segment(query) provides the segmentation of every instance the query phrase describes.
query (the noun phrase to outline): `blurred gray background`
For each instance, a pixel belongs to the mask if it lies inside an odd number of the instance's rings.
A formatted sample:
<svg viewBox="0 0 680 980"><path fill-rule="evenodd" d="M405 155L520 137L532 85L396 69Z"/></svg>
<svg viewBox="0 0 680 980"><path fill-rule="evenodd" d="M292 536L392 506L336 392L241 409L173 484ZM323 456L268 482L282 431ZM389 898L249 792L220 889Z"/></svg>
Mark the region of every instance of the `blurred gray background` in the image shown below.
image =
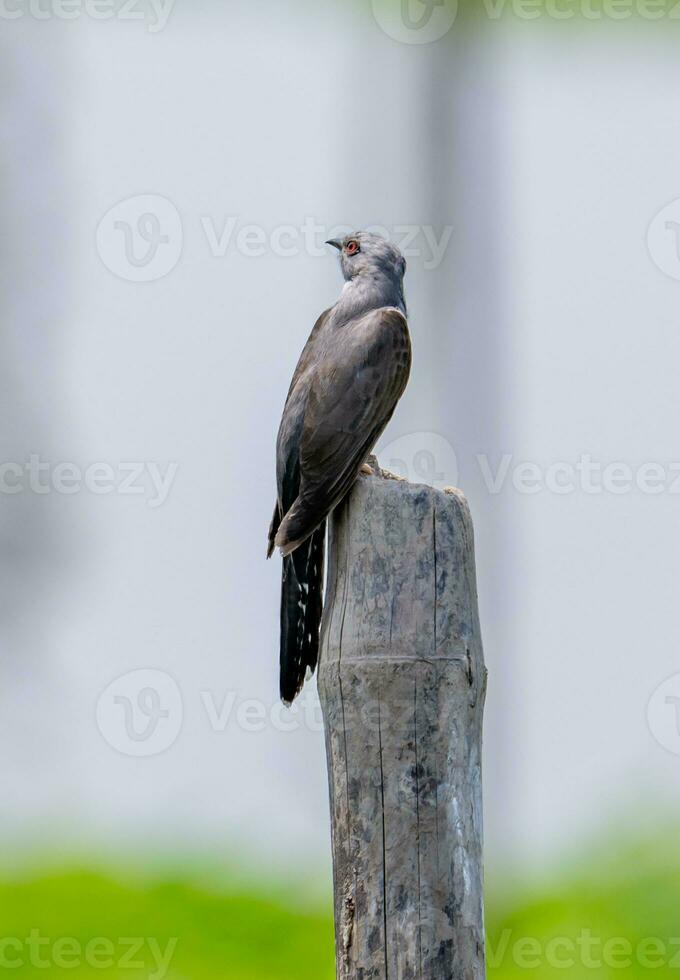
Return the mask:
<svg viewBox="0 0 680 980"><path fill-rule="evenodd" d="M1 834L26 846L136 846L260 855L267 863L306 862L325 871L330 863L324 746L312 684L293 717L276 708L279 566L264 561L266 529L274 499L273 444L291 371L317 314L336 299L341 282L336 258L320 245L338 226L383 226L398 243L411 235L406 284L415 354L412 382L382 442L381 460L416 479L458 483L468 495L476 525L480 608L490 678L485 735L486 828L489 860L542 862L601 826L643 819L678 801L678 760L671 732L663 748L647 702L662 681L678 669L678 497L670 476L650 490L638 470L653 463L668 475L680 455L677 438L680 283L660 267L646 233L656 214L680 195L680 71L675 40L661 23L568 24L507 18L452 29L426 44L388 26L377 5L177 2L162 27L152 7L136 20L21 16L1 23L3 433L0 520L2 573L0 686ZM596 491L579 481L563 493L571 467L584 457L625 468ZM171 477L161 501L152 474ZM98 463L100 482L82 475Z"/></svg>

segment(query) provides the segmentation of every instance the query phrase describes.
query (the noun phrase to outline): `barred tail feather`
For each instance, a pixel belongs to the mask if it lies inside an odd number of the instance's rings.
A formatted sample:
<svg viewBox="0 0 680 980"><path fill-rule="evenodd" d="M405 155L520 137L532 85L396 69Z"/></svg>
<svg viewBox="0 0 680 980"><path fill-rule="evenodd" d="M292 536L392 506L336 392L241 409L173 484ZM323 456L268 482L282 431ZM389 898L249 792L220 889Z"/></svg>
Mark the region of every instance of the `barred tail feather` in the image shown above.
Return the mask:
<svg viewBox="0 0 680 980"><path fill-rule="evenodd" d="M305 679L307 668L313 673L317 665L323 594L325 527L325 521L303 545L283 560L281 602L280 695L285 704L290 704L300 691Z"/></svg>

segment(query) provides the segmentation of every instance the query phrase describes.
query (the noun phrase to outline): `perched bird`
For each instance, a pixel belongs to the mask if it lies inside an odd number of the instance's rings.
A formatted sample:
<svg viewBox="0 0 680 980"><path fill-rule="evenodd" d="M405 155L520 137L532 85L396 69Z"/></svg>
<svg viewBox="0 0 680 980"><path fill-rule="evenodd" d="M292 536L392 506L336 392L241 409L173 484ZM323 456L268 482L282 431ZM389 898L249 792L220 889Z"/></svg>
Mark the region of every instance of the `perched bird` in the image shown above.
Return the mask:
<svg viewBox="0 0 680 980"><path fill-rule="evenodd" d="M303 350L293 376L279 428L276 451L277 500L269 532L267 557L278 547L283 557L281 602L280 691L282 700L289 705L301 690L308 667L312 673L317 663L322 604L326 518L351 488L374 445L390 419L408 381L411 363L411 348L403 291L405 260L396 247L377 235L361 232L325 243L338 249L345 283L337 303L320 315Z"/></svg>

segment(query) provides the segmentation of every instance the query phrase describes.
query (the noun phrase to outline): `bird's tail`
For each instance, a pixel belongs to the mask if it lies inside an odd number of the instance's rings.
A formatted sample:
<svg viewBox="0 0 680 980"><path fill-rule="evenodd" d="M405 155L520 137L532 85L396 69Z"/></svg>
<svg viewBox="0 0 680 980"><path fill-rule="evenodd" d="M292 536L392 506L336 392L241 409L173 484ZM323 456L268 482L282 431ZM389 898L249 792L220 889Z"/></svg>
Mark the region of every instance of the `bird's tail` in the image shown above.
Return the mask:
<svg viewBox="0 0 680 980"><path fill-rule="evenodd" d="M318 499L311 501L301 493L280 521L274 533L274 545L284 557L299 550L304 552L304 548L309 538L320 526L318 522L320 515L329 513L333 506L332 497L325 501Z"/></svg>
<svg viewBox="0 0 680 980"><path fill-rule="evenodd" d="M317 665L323 594L325 529L326 521L294 552L283 559L281 601L280 692L283 701L289 705L301 690L308 666L313 673Z"/></svg>

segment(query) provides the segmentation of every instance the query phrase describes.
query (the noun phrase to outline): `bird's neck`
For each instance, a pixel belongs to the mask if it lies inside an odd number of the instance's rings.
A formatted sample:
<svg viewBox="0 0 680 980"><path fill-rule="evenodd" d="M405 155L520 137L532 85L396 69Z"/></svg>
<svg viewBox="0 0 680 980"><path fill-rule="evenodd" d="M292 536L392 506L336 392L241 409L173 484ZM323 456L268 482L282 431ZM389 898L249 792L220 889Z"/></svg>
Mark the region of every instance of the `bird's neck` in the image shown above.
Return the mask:
<svg viewBox="0 0 680 980"><path fill-rule="evenodd" d="M345 283L335 308L335 322L345 322L350 319L376 309L387 307L395 307L406 314L406 310L401 283L389 277L377 275L359 275Z"/></svg>

